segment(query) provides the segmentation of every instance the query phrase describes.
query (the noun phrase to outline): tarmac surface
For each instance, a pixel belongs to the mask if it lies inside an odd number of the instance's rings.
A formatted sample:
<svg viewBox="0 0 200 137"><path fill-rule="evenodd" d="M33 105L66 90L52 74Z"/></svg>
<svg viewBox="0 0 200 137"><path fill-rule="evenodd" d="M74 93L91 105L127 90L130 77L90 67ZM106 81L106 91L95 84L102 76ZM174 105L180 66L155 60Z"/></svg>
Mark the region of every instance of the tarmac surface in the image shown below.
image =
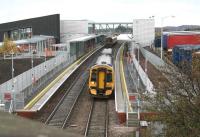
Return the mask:
<svg viewBox="0 0 200 137"><path fill-rule="evenodd" d="M78 134L72 133L71 132L71 131L66 129L66 130L59 129L57 128L49 127L43 124L17 116L3 112L0 112L0 137L84 137Z"/></svg>

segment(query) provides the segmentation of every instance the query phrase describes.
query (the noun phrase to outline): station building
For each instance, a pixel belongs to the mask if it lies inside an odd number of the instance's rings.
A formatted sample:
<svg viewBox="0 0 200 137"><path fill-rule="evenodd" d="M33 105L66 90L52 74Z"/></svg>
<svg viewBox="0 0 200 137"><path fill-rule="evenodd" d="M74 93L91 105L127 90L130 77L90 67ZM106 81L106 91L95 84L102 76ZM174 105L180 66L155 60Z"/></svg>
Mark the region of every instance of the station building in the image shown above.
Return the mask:
<svg viewBox="0 0 200 137"><path fill-rule="evenodd" d="M15 108L20 109L24 107L25 102L29 100L32 95L39 89L43 86L43 84L54 77L54 74L56 74L65 68L66 66L80 58L88 52L92 51L100 45L104 38L104 36L102 35L89 34L89 21L85 20L60 20L60 15L58 14L51 15L35 18L23 20L0 24L0 47L3 43L3 39L7 37L12 39L17 46L20 51L13 56L12 57L16 59L30 58L31 63L33 66L34 58L44 58L44 62L21 74L17 76L13 79L8 80L0 85L0 102L7 102L9 103L10 99L6 99L5 97L7 91L11 97L11 91L15 91L16 95ZM4 53L4 58L11 59L10 54L6 55ZM3 57L1 53L1 58ZM47 57L49 57L47 61Z"/></svg>
<svg viewBox="0 0 200 137"><path fill-rule="evenodd" d="M89 36L89 22L91 21L85 20L60 20L60 14L53 14L55 15L51 15L34 18L22 20L11 22L0 24L0 45L2 45L2 43L5 37L11 38L16 44L20 50L20 52L29 53L33 51L35 52L35 51L41 55L43 55L48 52L49 53L45 55L52 55L52 49L57 46L53 46L53 45L61 43L66 43L63 45L70 45L70 41L74 39L82 37Z"/></svg>
<svg viewBox="0 0 200 137"><path fill-rule="evenodd" d="M17 21L0 24L0 42L2 42L5 37L7 37L11 38L15 41L23 39L27 39L33 37L31 36L40 35L53 36L58 44L60 41L60 16L59 14L55 14L53 15L52 15L40 17L28 19Z"/></svg>

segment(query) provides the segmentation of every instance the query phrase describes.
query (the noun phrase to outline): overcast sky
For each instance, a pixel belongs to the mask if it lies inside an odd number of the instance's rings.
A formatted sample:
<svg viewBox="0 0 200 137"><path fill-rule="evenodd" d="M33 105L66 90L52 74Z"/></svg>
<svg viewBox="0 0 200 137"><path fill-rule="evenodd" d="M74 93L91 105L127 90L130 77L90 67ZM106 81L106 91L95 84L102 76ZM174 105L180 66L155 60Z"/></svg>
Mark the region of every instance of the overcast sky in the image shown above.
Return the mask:
<svg viewBox="0 0 200 137"><path fill-rule="evenodd" d="M18 20L30 18L59 13L61 15L61 19L72 20L76 20L84 19L91 20L97 22L132 22L133 19L145 18L149 18L151 16L155 16L156 26L161 26L161 18L167 16L173 15L176 18L164 18L164 26L171 25L175 26L182 25L200 25L200 0L0 0L0 23L8 22Z"/></svg>

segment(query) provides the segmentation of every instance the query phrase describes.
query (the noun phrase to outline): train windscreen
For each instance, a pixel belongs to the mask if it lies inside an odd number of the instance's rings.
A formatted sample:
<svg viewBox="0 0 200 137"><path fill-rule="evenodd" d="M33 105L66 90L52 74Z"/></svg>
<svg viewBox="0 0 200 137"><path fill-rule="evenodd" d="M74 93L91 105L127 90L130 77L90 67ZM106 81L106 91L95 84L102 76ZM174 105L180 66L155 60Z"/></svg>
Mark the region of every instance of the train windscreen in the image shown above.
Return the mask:
<svg viewBox="0 0 200 137"><path fill-rule="evenodd" d="M112 73L108 73L106 77L106 81L108 82L112 82Z"/></svg>
<svg viewBox="0 0 200 137"><path fill-rule="evenodd" d="M96 72L92 72L91 78L91 82L92 81L96 82L97 76L96 77Z"/></svg>

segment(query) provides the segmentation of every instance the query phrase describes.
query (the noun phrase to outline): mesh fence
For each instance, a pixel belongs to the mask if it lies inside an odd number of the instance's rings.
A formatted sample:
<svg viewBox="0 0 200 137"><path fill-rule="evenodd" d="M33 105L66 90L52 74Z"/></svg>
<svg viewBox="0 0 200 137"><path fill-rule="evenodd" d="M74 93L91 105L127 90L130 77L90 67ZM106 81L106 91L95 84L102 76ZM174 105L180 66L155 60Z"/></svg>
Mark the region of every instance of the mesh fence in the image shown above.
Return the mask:
<svg viewBox="0 0 200 137"><path fill-rule="evenodd" d="M55 75L66 67L76 59L72 55L71 59L69 53L65 51L61 51L56 57L44 62L37 66L23 73L4 83L0 85L0 103L7 102L9 102L10 98L8 99L4 96L8 93L10 93L11 97L11 99L15 101L15 105L14 108L18 109L23 108L24 105L35 92L37 92L42 86L47 84Z"/></svg>

